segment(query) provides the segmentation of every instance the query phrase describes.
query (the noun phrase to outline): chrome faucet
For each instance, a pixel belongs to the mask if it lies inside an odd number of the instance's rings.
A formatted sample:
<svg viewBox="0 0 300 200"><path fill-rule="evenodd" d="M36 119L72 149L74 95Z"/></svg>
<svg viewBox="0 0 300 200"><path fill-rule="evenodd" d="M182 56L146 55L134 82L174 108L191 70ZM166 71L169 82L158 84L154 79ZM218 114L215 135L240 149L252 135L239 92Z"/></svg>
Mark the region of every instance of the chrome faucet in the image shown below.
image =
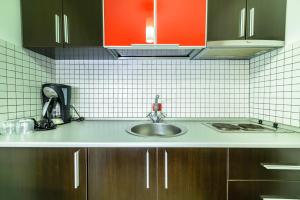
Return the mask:
<svg viewBox="0 0 300 200"><path fill-rule="evenodd" d="M155 99L155 103L153 105L153 112L151 112L146 116L149 117L152 121L154 123L160 123L161 120L166 117L164 113L161 112L161 104L158 103L159 97L161 96L157 95L156 95Z"/></svg>

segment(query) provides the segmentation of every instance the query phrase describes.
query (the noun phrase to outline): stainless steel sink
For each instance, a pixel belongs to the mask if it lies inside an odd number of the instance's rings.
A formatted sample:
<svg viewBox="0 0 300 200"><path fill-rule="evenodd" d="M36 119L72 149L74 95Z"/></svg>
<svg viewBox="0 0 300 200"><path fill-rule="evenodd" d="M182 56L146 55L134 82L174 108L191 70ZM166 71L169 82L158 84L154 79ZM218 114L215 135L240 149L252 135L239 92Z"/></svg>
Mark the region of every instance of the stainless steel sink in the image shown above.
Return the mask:
<svg viewBox="0 0 300 200"><path fill-rule="evenodd" d="M125 130L129 133L138 136L148 137L150 136L169 137L173 137L182 135L186 133L187 131L188 130L184 127L181 127L170 124L160 123L141 123L143 124L138 124L131 126Z"/></svg>

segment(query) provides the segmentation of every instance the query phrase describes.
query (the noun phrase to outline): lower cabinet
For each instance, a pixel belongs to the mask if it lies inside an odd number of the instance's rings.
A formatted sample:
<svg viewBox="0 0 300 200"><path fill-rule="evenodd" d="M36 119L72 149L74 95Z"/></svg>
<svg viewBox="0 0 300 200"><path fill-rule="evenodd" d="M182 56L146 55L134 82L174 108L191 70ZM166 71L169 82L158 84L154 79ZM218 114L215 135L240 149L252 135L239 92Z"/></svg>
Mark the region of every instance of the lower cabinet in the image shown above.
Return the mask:
<svg viewBox="0 0 300 200"><path fill-rule="evenodd" d="M114 149L104 148L91 148L88 153L88 194L89 200L152 200L156 199L156 149L128 149L118 148Z"/></svg>
<svg viewBox="0 0 300 200"><path fill-rule="evenodd" d="M0 148L0 199L13 200L86 200L86 149L52 148Z"/></svg>
<svg viewBox="0 0 300 200"><path fill-rule="evenodd" d="M225 149L187 149L183 148L157 149L106 149L95 148L88 151L88 161L89 183L88 192L89 200L155 200L159 199L166 200L226 200L226 170L227 162Z"/></svg>
<svg viewBox="0 0 300 200"><path fill-rule="evenodd" d="M229 149L229 161L228 200L293 200L300 199L300 154L300 149Z"/></svg>
<svg viewBox="0 0 300 200"><path fill-rule="evenodd" d="M0 200L109 200L247 200L270 200L279 199L289 200L300 199L300 149L228 149L206 148L91 148L87 149L69 148L0 148Z"/></svg>
<svg viewBox="0 0 300 200"><path fill-rule="evenodd" d="M225 149L213 149L197 148L193 149L189 148L172 148L168 149L158 149L158 197L162 200L226 200L226 183L227 179L226 174L226 170L227 162Z"/></svg>
<svg viewBox="0 0 300 200"><path fill-rule="evenodd" d="M300 182L278 181L230 181L229 184L229 189L228 200L296 200L300 198Z"/></svg>

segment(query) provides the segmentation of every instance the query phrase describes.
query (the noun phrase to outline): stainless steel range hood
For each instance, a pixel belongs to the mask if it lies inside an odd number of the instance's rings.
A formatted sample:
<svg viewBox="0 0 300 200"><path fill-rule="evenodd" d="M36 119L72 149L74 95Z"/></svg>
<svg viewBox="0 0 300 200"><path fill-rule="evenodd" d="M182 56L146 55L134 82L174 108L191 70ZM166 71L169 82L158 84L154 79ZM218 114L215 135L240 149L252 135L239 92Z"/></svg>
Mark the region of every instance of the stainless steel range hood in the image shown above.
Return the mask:
<svg viewBox="0 0 300 200"><path fill-rule="evenodd" d="M179 45L135 45L137 46L127 47L117 47L113 48L111 47L107 48L110 53L117 59L191 59L197 55L202 51L204 47L179 47Z"/></svg>
<svg viewBox="0 0 300 200"><path fill-rule="evenodd" d="M202 51L198 49L167 49L163 50L161 49L157 50L151 49L108 49L109 52L117 59L191 59L197 55Z"/></svg>
<svg viewBox="0 0 300 200"><path fill-rule="evenodd" d="M248 59L273 50L284 46L285 42L284 41L264 40L228 40L226 41L213 41L207 42L207 48L203 49L199 54L192 58L195 59Z"/></svg>
<svg viewBox="0 0 300 200"><path fill-rule="evenodd" d="M210 59L248 59L284 46L286 42L275 40L228 40L224 41L213 41L207 42L207 47L202 49L200 48L196 49L190 48L161 48L163 47L155 48L119 48L113 49L111 48L107 50L116 58L119 59L187 59L191 60Z"/></svg>

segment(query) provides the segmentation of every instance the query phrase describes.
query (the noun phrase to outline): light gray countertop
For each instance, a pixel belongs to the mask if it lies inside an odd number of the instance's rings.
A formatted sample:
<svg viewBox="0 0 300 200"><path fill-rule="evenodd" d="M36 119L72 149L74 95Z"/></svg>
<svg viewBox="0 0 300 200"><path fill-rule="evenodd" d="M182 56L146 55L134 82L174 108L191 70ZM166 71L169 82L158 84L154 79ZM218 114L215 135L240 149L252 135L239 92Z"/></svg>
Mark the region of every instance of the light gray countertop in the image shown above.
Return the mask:
<svg viewBox="0 0 300 200"><path fill-rule="evenodd" d="M212 129L204 124L203 121L167 121L167 123L184 126L189 130L185 135L169 138L153 137L140 137L128 134L124 131L128 126L142 121L107 120L104 121L95 121L73 122L72 123L59 126L56 130L37 132L21 136L20 135L0 136L0 147L200 147L223 148L300 148L300 133L222 133Z"/></svg>

